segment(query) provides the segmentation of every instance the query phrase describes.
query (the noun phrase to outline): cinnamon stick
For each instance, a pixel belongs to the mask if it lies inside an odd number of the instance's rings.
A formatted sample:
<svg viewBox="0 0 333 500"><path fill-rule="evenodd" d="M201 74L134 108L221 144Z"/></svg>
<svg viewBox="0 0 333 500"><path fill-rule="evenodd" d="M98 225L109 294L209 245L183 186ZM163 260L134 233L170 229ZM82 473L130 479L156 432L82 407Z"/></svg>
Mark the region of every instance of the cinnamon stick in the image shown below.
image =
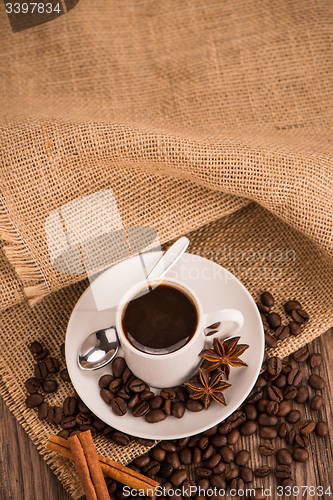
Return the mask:
<svg viewBox="0 0 333 500"><path fill-rule="evenodd" d="M87 500L110 500L110 498L96 450L92 438L90 431L86 431L76 435L72 436L68 438L70 448Z"/></svg>
<svg viewBox="0 0 333 500"><path fill-rule="evenodd" d="M156 481L132 470L115 461L109 459L101 455L97 455L104 475L122 483L133 489L144 491L146 496L154 497L156 489L160 484ZM47 444L46 448L55 452L65 457L73 460L73 456L70 450L69 444L66 439L60 437L55 435L51 435Z"/></svg>

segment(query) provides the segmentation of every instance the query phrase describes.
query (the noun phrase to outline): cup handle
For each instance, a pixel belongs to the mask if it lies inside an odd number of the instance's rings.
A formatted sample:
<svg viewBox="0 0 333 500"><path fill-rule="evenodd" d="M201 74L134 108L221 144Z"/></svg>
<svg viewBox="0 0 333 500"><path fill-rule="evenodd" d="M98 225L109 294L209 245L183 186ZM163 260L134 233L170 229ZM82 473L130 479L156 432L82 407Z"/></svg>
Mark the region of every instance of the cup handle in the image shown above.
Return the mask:
<svg viewBox="0 0 333 500"><path fill-rule="evenodd" d="M204 332L207 340L213 339L216 337L223 339L235 335L242 327L244 323L244 319L243 314L239 311L235 309L225 309L223 310L207 313L206 312L204 319L204 324L208 326L206 326ZM227 323L233 323L231 325Z"/></svg>

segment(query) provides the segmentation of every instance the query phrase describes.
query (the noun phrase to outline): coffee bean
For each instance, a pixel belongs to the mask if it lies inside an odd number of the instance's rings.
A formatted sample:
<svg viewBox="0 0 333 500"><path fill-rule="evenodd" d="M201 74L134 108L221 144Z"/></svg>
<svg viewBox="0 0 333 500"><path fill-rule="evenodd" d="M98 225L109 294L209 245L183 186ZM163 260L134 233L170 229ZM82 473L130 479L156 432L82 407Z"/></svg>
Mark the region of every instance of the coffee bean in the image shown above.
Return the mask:
<svg viewBox="0 0 333 500"><path fill-rule="evenodd" d="M227 434L227 441L228 445L232 445L236 444L240 437L240 433L238 429L234 428L231 432Z"/></svg>
<svg viewBox="0 0 333 500"><path fill-rule="evenodd" d="M258 449L261 455L266 456L270 456L274 453L275 449L275 445L273 443L267 442L269 443L264 442L259 445Z"/></svg>
<svg viewBox="0 0 333 500"><path fill-rule="evenodd" d="M165 400L160 396L155 396L149 400L149 405L151 409L157 409L162 408L163 405Z"/></svg>
<svg viewBox="0 0 333 500"><path fill-rule="evenodd" d="M244 488L244 480L239 477L240 478L235 478L231 481L230 485L230 489L236 491L239 497ZM224 487L223 489L225 489ZM217 498L216 500L218 500Z"/></svg>
<svg viewBox="0 0 333 500"><path fill-rule="evenodd" d="M315 428L316 427L316 423L314 421L310 420L305 420L299 423L298 428L301 434L308 434L312 432Z"/></svg>
<svg viewBox="0 0 333 500"><path fill-rule="evenodd" d="M203 454L202 455L202 459L204 460L208 460L212 455L213 457L214 451L214 447L210 444L205 450Z"/></svg>
<svg viewBox="0 0 333 500"><path fill-rule="evenodd" d="M306 436L308 435L298 434L295 437L295 443L300 447L308 447L310 442L308 437Z"/></svg>
<svg viewBox="0 0 333 500"><path fill-rule="evenodd" d="M231 482L234 479L239 477L239 473L240 473L239 469L237 467L230 469L225 475L225 479L227 482Z"/></svg>
<svg viewBox="0 0 333 500"><path fill-rule="evenodd" d="M174 486L179 487L188 477L188 471L185 469L181 469L176 471L171 475L170 480L170 481Z"/></svg>
<svg viewBox="0 0 333 500"><path fill-rule="evenodd" d="M267 314L270 312L270 307L259 302L256 303L256 304L260 313Z"/></svg>
<svg viewBox="0 0 333 500"><path fill-rule="evenodd" d="M134 461L135 466L141 469L147 465L150 461L150 457L146 454L140 456L135 458Z"/></svg>
<svg viewBox="0 0 333 500"><path fill-rule="evenodd" d="M290 402L285 400L280 403L279 404L278 412L276 413L277 417L284 417L289 414L292 409L292 406ZM290 385L289 387L291 387Z"/></svg>
<svg viewBox="0 0 333 500"><path fill-rule="evenodd" d="M296 300L289 300L284 304L284 308L287 314L292 314L290 313L294 310L297 310L301 309L301 304Z"/></svg>
<svg viewBox="0 0 333 500"><path fill-rule="evenodd" d="M165 420L167 417L166 413L161 409L154 409L156 410L152 410L145 414L145 420L150 423L156 423Z"/></svg>
<svg viewBox="0 0 333 500"><path fill-rule="evenodd" d="M222 422L218 427L218 432L220 435L227 434L232 430L231 423L226 421L227 422Z"/></svg>
<svg viewBox="0 0 333 500"><path fill-rule="evenodd" d="M123 383L121 378L115 378L109 385L109 392L114 393L114 394L118 392L121 388L123 384ZM137 390L136 392L138 392Z"/></svg>
<svg viewBox="0 0 333 500"><path fill-rule="evenodd" d="M255 421L247 420L240 426L240 433L244 436L249 436L253 434L257 431L257 424Z"/></svg>
<svg viewBox="0 0 333 500"><path fill-rule="evenodd" d="M206 449L209 445L209 438L205 436L201 438L200 438L198 442L198 446L202 451Z"/></svg>
<svg viewBox="0 0 333 500"><path fill-rule="evenodd" d="M309 356L309 352L306 346L303 346L295 352L293 354L293 358L296 362L300 363L305 361Z"/></svg>
<svg viewBox="0 0 333 500"><path fill-rule="evenodd" d="M81 426L82 425L90 425L91 423L91 417L89 414L83 413L78 413L80 414L76 415L76 420L77 424Z"/></svg>
<svg viewBox="0 0 333 500"><path fill-rule="evenodd" d="M163 478L168 478L172 475L173 471L173 469L172 465L165 462L163 464L162 462L159 472L159 476Z"/></svg>
<svg viewBox="0 0 333 500"><path fill-rule="evenodd" d="M263 478L268 476L270 474L271 470L271 468L267 466L261 466L255 470L255 476L259 478Z"/></svg>
<svg viewBox="0 0 333 500"><path fill-rule="evenodd" d="M44 401L44 397L42 394L38 393L34 393L32 394L31 394L26 398L25 403L27 408L33 408L39 406Z"/></svg>
<svg viewBox="0 0 333 500"><path fill-rule="evenodd" d="M266 413L269 415L276 415L279 410L279 403L278 403L274 401L269 401L266 406Z"/></svg>
<svg viewBox="0 0 333 500"><path fill-rule="evenodd" d="M281 486L282 486L284 490L288 487L289 488L293 488L294 484L294 483L293 479L289 478L288 478L281 480Z"/></svg>
<svg viewBox="0 0 333 500"><path fill-rule="evenodd" d="M243 409L247 420L256 420L258 413L258 411L255 405L251 404L246 404Z"/></svg>
<svg viewBox="0 0 333 500"><path fill-rule="evenodd" d="M100 378L98 383L100 388L108 389L109 388L109 384L116 378L113 375L107 374L105 375L104 375Z"/></svg>
<svg viewBox="0 0 333 500"><path fill-rule="evenodd" d="M49 407L49 404L46 402L42 402L38 407L38 417L40 420L44 420L47 416Z"/></svg>
<svg viewBox="0 0 333 500"><path fill-rule="evenodd" d="M285 438L289 432L289 427L286 422L282 422L279 427L278 430L278 434L281 438Z"/></svg>
<svg viewBox="0 0 333 500"><path fill-rule="evenodd" d="M227 443L227 439L226 435L220 435L216 434L210 438L210 443L216 448L218 448L225 445Z"/></svg>
<svg viewBox="0 0 333 500"><path fill-rule="evenodd" d="M192 451L190 448L186 447L179 451L179 456L180 462L184 465L190 465L192 461Z"/></svg>
<svg viewBox="0 0 333 500"><path fill-rule="evenodd" d="M135 437L137 438L134 438L137 443L142 445L143 446L150 447L154 445L155 444L155 440L151 439L139 438Z"/></svg>
<svg viewBox="0 0 333 500"><path fill-rule="evenodd" d="M264 398L263 398L257 402L257 407L258 411L263 412L267 411L266 410L266 407L269 401L268 399Z"/></svg>
<svg viewBox="0 0 333 500"><path fill-rule="evenodd" d="M234 461L234 453L232 449L228 446L222 446L219 450L219 452L224 463L229 464Z"/></svg>
<svg viewBox="0 0 333 500"><path fill-rule="evenodd" d="M328 433L328 424L324 421L318 421L316 425L315 431L318 436L321 437L325 437Z"/></svg>
<svg viewBox="0 0 333 500"><path fill-rule="evenodd" d="M72 429L77 425L76 420L74 416L66 416L68 417L64 417L60 424L63 429L68 430ZM50 419L48 415L48 419L50 420L51 416L50 414ZM53 419L53 414L52 416L52 421Z"/></svg>
<svg viewBox="0 0 333 500"><path fill-rule="evenodd" d="M150 461L142 470L143 473L149 476L153 476L159 473L160 465L156 460L150 460ZM171 481L171 478L170 479Z"/></svg>
<svg viewBox="0 0 333 500"><path fill-rule="evenodd" d="M286 419L289 423L293 424L299 421L301 417L301 412L298 410L292 410L286 417Z"/></svg>
<svg viewBox="0 0 333 500"><path fill-rule="evenodd" d="M52 357L50 357L45 359L45 364L47 368L49 373L54 374L59 372L60 367L59 363L57 359Z"/></svg>
<svg viewBox="0 0 333 500"><path fill-rule="evenodd" d="M213 472L213 474L219 475L223 473L224 472L226 468L226 464L221 460L216 466L212 468Z"/></svg>
<svg viewBox="0 0 333 500"><path fill-rule="evenodd" d="M278 464L291 465L293 462L292 454L290 452L287 448L281 448L283 449L279 449L276 454L276 459Z"/></svg>
<svg viewBox="0 0 333 500"><path fill-rule="evenodd" d="M271 328L275 330L276 329L281 325L281 318L279 314L275 312L272 312L267 315L267 321L270 327Z"/></svg>
<svg viewBox="0 0 333 500"><path fill-rule="evenodd" d="M130 441L130 437L126 434L118 431L115 431L112 435L112 437L111 437L114 443L119 445L122 446L126 446L128 445Z"/></svg>
<svg viewBox="0 0 333 500"><path fill-rule="evenodd" d="M160 394L163 399L167 399L174 400L176 396L176 393L175 389L171 388L165 388L161 390Z"/></svg>
<svg viewBox="0 0 333 500"><path fill-rule="evenodd" d="M191 436L189 441L188 443L188 447L193 448L195 448L197 445L201 437L200 433L195 435Z"/></svg>
<svg viewBox="0 0 333 500"><path fill-rule="evenodd" d="M186 403L186 407L189 411L194 412L198 412L203 410L204 406L204 404L199 400L195 400L189 399Z"/></svg>
<svg viewBox="0 0 333 500"><path fill-rule="evenodd" d="M115 398L111 400L111 407L115 414L121 417L127 413L127 405L125 401L121 398Z"/></svg>
<svg viewBox="0 0 333 500"><path fill-rule="evenodd" d="M322 357L320 353L313 353L312 355L311 353L309 360L309 364L311 368L315 368L321 365Z"/></svg>
<svg viewBox="0 0 333 500"><path fill-rule="evenodd" d="M261 413L258 418L258 421L259 425L264 426L273 427L277 425L278 421L278 417L275 415L269 415L266 413Z"/></svg>
<svg viewBox="0 0 333 500"><path fill-rule="evenodd" d="M296 336L300 335L302 330L301 331L301 326L297 322L291 321L288 326L291 335Z"/></svg>
<svg viewBox="0 0 333 500"><path fill-rule="evenodd" d="M286 375L290 372L292 368L291 364L287 361L286 360L282 360L282 373Z"/></svg>
<svg viewBox="0 0 333 500"><path fill-rule="evenodd" d="M277 431L275 428L266 426L260 427L259 434L262 439L274 440L277 436Z"/></svg>
<svg viewBox="0 0 333 500"><path fill-rule="evenodd" d="M295 399L298 395L298 390L294 385L290 385L286 387L283 392L283 396L285 400L291 400Z"/></svg>
<svg viewBox="0 0 333 500"><path fill-rule="evenodd" d="M235 457L235 464L240 467L244 467L248 462L250 458L250 454L249 451L245 450L240 450Z"/></svg>
<svg viewBox="0 0 333 500"><path fill-rule="evenodd" d="M287 383L288 385L292 385L296 387L300 384L302 380L303 374L301 371L296 368L293 368L289 373L287 377Z"/></svg>
<svg viewBox="0 0 333 500"><path fill-rule="evenodd" d="M123 373L121 379L122 377L122 382L125 387L128 382L129 382L132 376L132 372L131 371L129 368L126 368Z"/></svg>
<svg viewBox="0 0 333 500"><path fill-rule="evenodd" d="M27 391L31 394L37 393L40 388L40 383L37 378L32 377L32 378L27 379L24 384Z"/></svg>
<svg viewBox="0 0 333 500"><path fill-rule="evenodd" d="M326 384L325 380L321 377L317 375L313 374L309 377L308 381L309 385L315 389L321 390L324 389L324 388Z"/></svg>
<svg viewBox="0 0 333 500"><path fill-rule="evenodd" d="M56 424L57 425L61 423L63 416L63 411L61 407L59 406L54 406L53 419L54 424Z"/></svg>
<svg viewBox="0 0 333 500"><path fill-rule="evenodd" d="M302 404L303 404L308 400L309 396L309 391L308 387L304 386L300 386L299 388L298 386L298 393L296 399L295 399L297 403Z"/></svg>
<svg viewBox="0 0 333 500"><path fill-rule="evenodd" d="M184 437L186 438L182 438L178 440L178 446L181 448L186 447L190 439L190 437Z"/></svg>
<svg viewBox="0 0 333 500"><path fill-rule="evenodd" d="M269 374L270 375L275 376L280 374L282 370L282 362L278 357L274 356L273 356L268 360L267 367L267 371Z"/></svg>
<svg viewBox="0 0 333 500"><path fill-rule="evenodd" d="M139 393L134 393L136 394L133 394L129 400L128 399L127 405L129 409L132 409L138 404L140 397Z"/></svg>
<svg viewBox="0 0 333 500"><path fill-rule="evenodd" d="M43 351L43 347L38 341L34 341L30 344L29 349L32 354L38 354L42 352Z"/></svg>
<svg viewBox="0 0 333 500"><path fill-rule="evenodd" d="M270 308L274 305L274 298L270 292L268 291L266 291L261 294L260 299L262 303L263 304Z"/></svg>
<svg viewBox="0 0 333 500"><path fill-rule="evenodd" d="M54 380L43 380L42 383L42 388L45 393L53 393L57 391L58 387L58 383Z"/></svg>
<svg viewBox="0 0 333 500"><path fill-rule="evenodd" d="M309 320L309 316L307 312L301 309L296 310L294 309L291 313L291 315L293 319L296 323L303 324L304 324Z"/></svg>
<svg viewBox="0 0 333 500"><path fill-rule="evenodd" d="M126 403L131 399L131 395L127 393L126 393L122 390L121 390L116 393L115 394L116 397L119 397L123 399Z"/></svg>
<svg viewBox="0 0 333 500"><path fill-rule="evenodd" d="M275 330L274 334L276 339L281 341L286 339L289 335L290 333L290 329L288 325L281 325Z"/></svg>
<svg viewBox="0 0 333 500"><path fill-rule="evenodd" d="M289 430L286 437L287 442L291 445L294 443L295 437L296 434L295 429L294 430L293 428Z"/></svg>
<svg viewBox="0 0 333 500"><path fill-rule="evenodd" d="M103 430L103 434L107 439L111 439L112 435L114 431L114 428L110 426L106 426ZM138 439L140 438L136 438L136 440Z"/></svg>
<svg viewBox="0 0 333 500"><path fill-rule="evenodd" d="M231 428L233 429L244 422L246 420L246 416L244 412L240 410L236 411L227 418L227 422L231 424Z"/></svg>
<svg viewBox="0 0 333 500"><path fill-rule="evenodd" d="M34 366L34 370L35 378L37 378L39 380L45 379L46 378L48 374L48 370L46 366L44 361L40 361Z"/></svg>
<svg viewBox="0 0 333 500"><path fill-rule="evenodd" d="M112 372L114 377L117 378L121 378L127 367L125 360L123 357L117 357L113 360L112 365Z"/></svg>
<svg viewBox="0 0 333 500"><path fill-rule="evenodd" d="M202 459L202 455L201 450L197 447L195 447L193 451L193 458L192 460L193 464L198 464L200 463Z"/></svg>
<svg viewBox="0 0 333 500"><path fill-rule="evenodd" d="M140 393L144 391L145 389L146 383L139 379L133 379L129 384L129 388L132 392L136 393Z"/></svg>
<svg viewBox="0 0 333 500"><path fill-rule="evenodd" d="M292 455L295 461L298 462L304 463L305 462L309 459L309 455L308 451L304 448L295 448L292 453Z"/></svg>
<svg viewBox="0 0 333 500"><path fill-rule="evenodd" d="M272 336L266 332L265 333L265 343L267 347L272 348L276 348L277 346L277 340Z"/></svg>
<svg viewBox="0 0 333 500"><path fill-rule="evenodd" d="M209 478L212 474L212 469L210 469L206 467L198 467L195 469L195 473L198 477L203 478Z"/></svg>
<svg viewBox="0 0 333 500"><path fill-rule="evenodd" d="M273 386L268 387L267 391L268 397L270 400L275 401L279 403L283 400L283 394L281 390L277 387L272 385Z"/></svg>
<svg viewBox="0 0 333 500"><path fill-rule="evenodd" d="M150 408L149 403L146 401L139 401L139 403L134 406L132 410L132 415L135 417L140 417L145 415L149 412ZM159 411L157 410L152 410L155 411Z"/></svg>
<svg viewBox="0 0 333 500"><path fill-rule="evenodd" d="M67 439L69 436L70 432L67 430L64 429L60 431L57 434L57 436L64 438L62 439Z"/></svg>
<svg viewBox="0 0 333 500"><path fill-rule="evenodd" d="M218 453L217 453L213 455L207 460L207 467L214 469L217 466L221 459L221 455Z"/></svg>
<svg viewBox="0 0 333 500"><path fill-rule="evenodd" d="M65 368L60 371L60 377L61 377L63 381L68 382L70 382L70 379L69 374L67 369Z"/></svg>
<svg viewBox="0 0 333 500"><path fill-rule="evenodd" d="M139 394L140 399L143 401L147 401L155 397L155 393L153 391L147 390L145 390L140 393Z"/></svg>
<svg viewBox="0 0 333 500"><path fill-rule="evenodd" d="M291 475L291 469L289 465L287 465L281 464L276 467L274 473L277 478L284 479L289 478Z"/></svg>
<svg viewBox="0 0 333 500"><path fill-rule="evenodd" d="M247 467L242 468L240 472L240 477L244 482L246 484L251 483L253 480L253 472L251 468L246 466Z"/></svg>
<svg viewBox="0 0 333 500"><path fill-rule="evenodd" d="M212 474L209 480L210 484L213 488L217 488L218 490L222 490L226 489L226 482L220 475Z"/></svg>
<svg viewBox="0 0 333 500"><path fill-rule="evenodd" d="M179 386L175 389L178 399L185 404L189 397L188 398L188 394L185 388L181 386Z"/></svg>
<svg viewBox="0 0 333 500"><path fill-rule="evenodd" d="M103 430L106 426L106 424L98 418L93 418L91 424L92 422L93 427L95 428L97 432L102 432Z"/></svg>
<svg viewBox="0 0 333 500"><path fill-rule="evenodd" d="M216 425L212 427L203 432L202 433L203 437L204 436L210 437L216 434L218 429L218 425Z"/></svg>
<svg viewBox="0 0 333 500"><path fill-rule="evenodd" d="M259 387L254 387L245 401L246 403L253 404L260 400L263 396L263 393L261 388Z"/></svg>
<svg viewBox="0 0 333 500"><path fill-rule="evenodd" d="M164 440L160 442L159 445L162 449L168 452L176 452L177 450L177 446L174 442L166 440Z"/></svg>
<svg viewBox="0 0 333 500"><path fill-rule="evenodd" d="M210 486L210 482L208 478L200 477L199 477L196 482L196 485L199 490L200 487L202 491L203 489L205 493L209 488Z"/></svg>
<svg viewBox="0 0 333 500"><path fill-rule="evenodd" d="M34 354L34 357L35 361L41 361L45 359L49 355L49 351L50 350L46 349L41 352L37 354Z"/></svg>
<svg viewBox="0 0 333 500"><path fill-rule="evenodd" d="M172 415L173 415L177 418L181 418L184 416L185 410L185 406L182 402L178 401L174 403L172 407Z"/></svg>
<svg viewBox="0 0 333 500"><path fill-rule="evenodd" d="M100 392L100 394L102 398L105 403L110 404L112 399L113 400L116 396L114 395L116 394L111 392L106 389L101 389Z"/></svg>
<svg viewBox="0 0 333 500"><path fill-rule="evenodd" d="M285 374L281 373L277 379L275 380L274 385L279 388L282 389L286 387L287 383L287 376Z"/></svg>

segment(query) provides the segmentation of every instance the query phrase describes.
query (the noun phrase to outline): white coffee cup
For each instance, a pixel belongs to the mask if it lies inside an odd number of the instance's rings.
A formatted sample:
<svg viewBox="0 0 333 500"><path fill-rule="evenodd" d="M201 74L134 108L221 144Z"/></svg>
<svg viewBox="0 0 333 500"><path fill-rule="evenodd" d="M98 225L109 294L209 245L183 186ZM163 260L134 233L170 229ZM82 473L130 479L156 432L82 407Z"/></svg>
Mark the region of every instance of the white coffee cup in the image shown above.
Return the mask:
<svg viewBox="0 0 333 500"><path fill-rule="evenodd" d="M116 312L116 326L119 339L127 365L136 377L140 378L152 387L165 388L178 386L193 377L202 358L198 356L202 349L211 345L213 337L225 338L235 334L243 327L244 319L242 313L235 309L225 309L212 312L204 313L200 301L194 291L175 279L164 278L160 279L149 280L149 284L153 287L161 283L176 288L191 298L196 308L198 320L195 332L189 341L182 347L170 353L164 354L155 354L144 352L134 347L125 335L122 326L122 318L127 305L136 294L147 287L147 281L142 282L129 289L121 300ZM221 323L212 335L206 335L205 328L216 323Z"/></svg>

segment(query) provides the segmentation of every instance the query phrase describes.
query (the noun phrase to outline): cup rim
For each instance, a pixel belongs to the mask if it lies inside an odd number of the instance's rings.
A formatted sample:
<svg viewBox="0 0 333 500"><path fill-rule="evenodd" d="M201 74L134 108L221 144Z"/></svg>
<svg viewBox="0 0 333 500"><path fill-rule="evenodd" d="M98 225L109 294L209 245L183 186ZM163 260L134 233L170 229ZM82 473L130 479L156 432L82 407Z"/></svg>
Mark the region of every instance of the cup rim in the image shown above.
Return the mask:
<svg viewBox="0 0 333 500"><path fill-rule="evenodd" d="M122 297L116 311L116 328L120 343L122 347L125 342L126 348L144 358L150 359L160 357L175 357L182 354L189 349L196 338L200 335L203 318L203 311L201 303L195 292L189 287L178 280L171 278L157 278L142 280L138 283L130 288ZM132 296L140 290L144 284L148 282L164 282L171 283L184 290L189 294L194 303L197 310L198 318L197 327L192 337L185 345L170 353L158 354L147 353L134 347L124 334L121 323L123 309L128 303Z"/></svg>

